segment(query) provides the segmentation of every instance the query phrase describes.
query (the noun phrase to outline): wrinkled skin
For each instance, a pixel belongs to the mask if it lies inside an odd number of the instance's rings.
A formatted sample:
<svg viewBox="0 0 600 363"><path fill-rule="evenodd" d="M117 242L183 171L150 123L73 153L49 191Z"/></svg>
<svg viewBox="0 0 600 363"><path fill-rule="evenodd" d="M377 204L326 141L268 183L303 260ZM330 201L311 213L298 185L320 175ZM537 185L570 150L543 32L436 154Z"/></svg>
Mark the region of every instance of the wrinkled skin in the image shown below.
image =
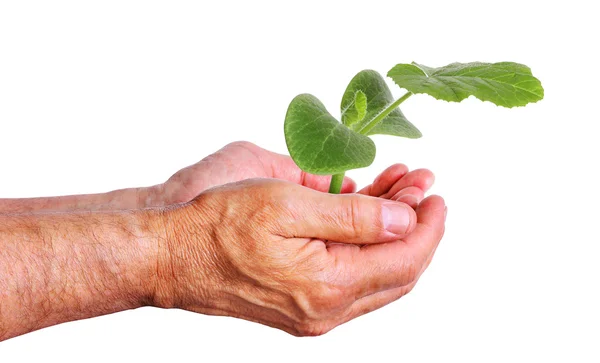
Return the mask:
<svg viewBox="0 0 600 363"><path fill-rule="evenodd" d="M397 300L410 291L429 264L444 231L445 207L443 199L434 195L423 200L423 194L433 181L432 173L422 170L408 173L404 165L393 165L357 194L333 195L320 192L328 187L327 178L304 175L292 166L284 171L273 172L268 161L254 159L256 150L246 151L248 144L233 144L197 164L176 174L167 184L175 181L186 190L212 186L210 182L190 183L184 174L196 168L218 165L220 180L243 178L226 167L235 158L248 157L240 174L284 179L250 179L206 190L190 202L165 211L163 220L169 232L160 248L159 278L156 284L155 302L157 306L181 308L207 314L235 316L281 329L295 335L320 335L347 321ZM391 232L385 226L382 205L392 203L407 214L409 222ZM354 183L346 181L345 192L351 191ZM265 152L277 161L282 156Z"/></svg>
<svg viewBox="0 0 600 363"><path fill-rule="evenodd" d="M433 181L433 175L427 170L409 171L403 164L392 165L360 192L354 194L355 182L346 178L341 196L325 193L331 178L302 173L289 157L272 153L246 142L236 142L194 165L178 172L165 183L154 187L125 189L99 194L0 200L0 341L59 323L108 314L151 304L167 308L181 308L201 313L234 316L276 327L296 335L320 335L346 321L393 301L410 291L429 263L444 231L445 205L439 196L423 197Z"/></svg>

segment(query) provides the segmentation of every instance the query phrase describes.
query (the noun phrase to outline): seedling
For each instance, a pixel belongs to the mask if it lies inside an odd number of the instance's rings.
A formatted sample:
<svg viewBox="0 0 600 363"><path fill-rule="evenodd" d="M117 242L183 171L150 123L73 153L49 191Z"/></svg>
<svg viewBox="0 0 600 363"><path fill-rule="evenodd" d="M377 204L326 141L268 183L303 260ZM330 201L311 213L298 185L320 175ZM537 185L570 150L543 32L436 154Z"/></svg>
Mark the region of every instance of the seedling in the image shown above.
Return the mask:
<svg viewBox="0 0 600 363"><path fill-rule="evenodd" d="M470 96L508 108L525 105L541 100L545 94L540 81L532 75L530 68L524 65L510 62L490 63L455 63L439 68L432 68L417 64L397 64L387 74L397 85L408 92L395 101L383 77L374 70L362 70L350 82L343 95L341 105L341 122L332 116L317 98L309 94L300 94L291 101L287 111L284 128L287 147L295 163L304 171L315 174L332 176L329 193L340 193L345 171L369 166L375 158L376 148L369 135L382 134L418 139L423 135L404 115L398 107L414 94L424 93L440 100L459 102Z"/></svg>

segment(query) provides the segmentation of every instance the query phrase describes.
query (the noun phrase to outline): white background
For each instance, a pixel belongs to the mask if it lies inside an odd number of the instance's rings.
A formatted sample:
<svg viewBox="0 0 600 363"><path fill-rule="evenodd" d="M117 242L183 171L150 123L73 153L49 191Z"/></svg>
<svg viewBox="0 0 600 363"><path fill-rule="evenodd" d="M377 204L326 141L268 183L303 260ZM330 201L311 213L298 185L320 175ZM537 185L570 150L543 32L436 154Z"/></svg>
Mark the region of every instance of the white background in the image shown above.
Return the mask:
<svg viewBox="0 0 600 363"><path fill-rule="evenodd" d="M52 327L0 343L0 362L235 361L288 362L363 361L460 362L600 362L599 234L598 113L598 21L591 1L546 2L522 1L301 1L97 1L0 1L0 197L27 197L98 192L162 182L179 168L195 162L233 140L248 140L284 154L283 120L288 103L297 93L312 92L337 116L341 94L354 73L369 67L383 73L397 63L415 61L434 67L457 61L517 61L529 65L544 84L547 97L540 103L509 111L471 98L460 104L442 103L422 94L411 98L402 109L425 135L419 141L377 136L378 155L372 167L348 173L363 185L391 163L404 162L411 168L428 167L438 176L433 191L444 196L449 207L447 233L431 266L413 292L402 300L316 338L295 338L280 331L240 320L147 308Z"/></svg>

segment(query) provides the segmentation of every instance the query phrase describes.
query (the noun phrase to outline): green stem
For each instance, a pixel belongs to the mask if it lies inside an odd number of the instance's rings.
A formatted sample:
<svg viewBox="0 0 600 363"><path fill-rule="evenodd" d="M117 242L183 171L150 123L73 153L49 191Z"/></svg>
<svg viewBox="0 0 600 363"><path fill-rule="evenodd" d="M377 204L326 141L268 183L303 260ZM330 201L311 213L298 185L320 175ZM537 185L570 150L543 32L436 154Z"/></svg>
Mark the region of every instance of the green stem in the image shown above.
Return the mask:
<svg viewBox="0 0 600 363"><path fill-rule="evenodd" d="M403 102L410 97L414 93L408 92L394 102L379 114L373 119L362 127L358 132L365 135L370 131L380 122L394 110ZM345 173L333 174L330 184L329 193L335 194L339 194L341 190L344 179Z"/></svg>
<svg viewBox="0 0 600 363"><path fill-rule="evenodd" d="M341 173L332 175L331 183L330 184L329 193L335 194L339 194L341 191L342 186L344 179L345 173L343 172Z"/></svg>
<svg viewBox="0 0 600 363"><path fill-rule="evenodd" d="M358 132L365 135L387 116L403 102L410 97L414 93L408 92L393 103L368 123L363 126Z"/></svg>

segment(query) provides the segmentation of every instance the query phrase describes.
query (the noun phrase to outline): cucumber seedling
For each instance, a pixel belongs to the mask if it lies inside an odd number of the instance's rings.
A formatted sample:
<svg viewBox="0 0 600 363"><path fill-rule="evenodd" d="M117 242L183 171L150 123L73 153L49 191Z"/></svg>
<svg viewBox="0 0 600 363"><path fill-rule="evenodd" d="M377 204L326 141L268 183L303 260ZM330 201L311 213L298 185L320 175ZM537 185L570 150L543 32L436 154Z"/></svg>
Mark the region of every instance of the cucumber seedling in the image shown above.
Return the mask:
<svg viewBox="0 0 600 363"><path fill-rule="evenodd" d="M417 139L423 135L404 115L398 107L414 94L423 93L440 100L459 102L470 96L502 106L510 108L536 102L543 98L544 91L540 81L532 75L530 68L524 65L511 62L489 63L474 62L470 63L453 63L444 67L432 68L417 64L397 64L387 74L397 85L408 92L395 101L383 77L374 70L362 70L350 82L343 95L341 105L341 122L331 115L317 98L309 94L300 94L291 101L286 114L284 128L286 143L292 159L303 170L309 173L332 176L329 193L340 193L345 171L369 166L375 158L376 148L369 135L383 134Z"/></svg>

